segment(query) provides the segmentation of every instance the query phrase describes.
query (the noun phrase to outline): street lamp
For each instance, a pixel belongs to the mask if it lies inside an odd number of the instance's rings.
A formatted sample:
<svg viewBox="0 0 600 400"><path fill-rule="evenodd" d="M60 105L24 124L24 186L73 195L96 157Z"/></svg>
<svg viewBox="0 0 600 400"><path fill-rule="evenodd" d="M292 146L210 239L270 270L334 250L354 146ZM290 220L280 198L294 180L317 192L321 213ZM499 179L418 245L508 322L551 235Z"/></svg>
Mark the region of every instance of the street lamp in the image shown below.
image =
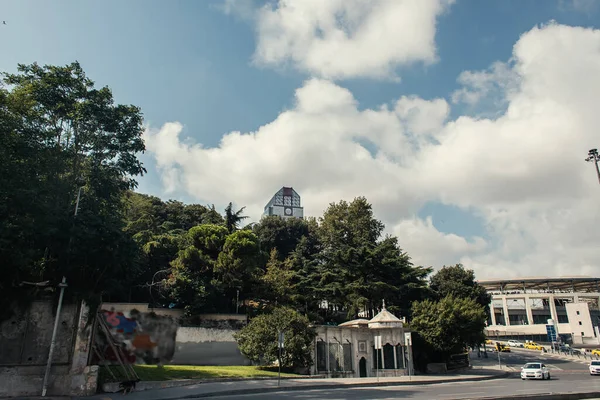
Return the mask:
<svg viewBox="0 0 600 400"><path fill-rule="evenodd" d="M595 165L596 170L598 179L600 184L600 169L598 165L599 159L600 161L600 156L597 149L590 149L588 153L588 157L584 160L588 162L593 162Z"/></svg>

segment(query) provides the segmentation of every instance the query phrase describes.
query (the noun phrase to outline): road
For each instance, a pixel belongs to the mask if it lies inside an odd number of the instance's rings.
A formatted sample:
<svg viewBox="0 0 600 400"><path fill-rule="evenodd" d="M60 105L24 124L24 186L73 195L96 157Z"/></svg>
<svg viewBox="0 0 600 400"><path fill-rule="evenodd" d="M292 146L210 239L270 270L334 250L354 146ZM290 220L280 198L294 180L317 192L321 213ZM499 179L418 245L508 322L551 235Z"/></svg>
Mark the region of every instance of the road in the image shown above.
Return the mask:
<svg viewBox="0 0 600 400"><path fill-rule="evenodd" d="M600 391L600 377L589 375L586 363L553 358L549 355L541 356L539 352L535 352L524 350L513 350L513 353L501 353L501 361L503 366L514 367L518 372L523 364L530 361L542 361L550 368L552 379L549 381L522 381L516 371L510 378L478 382L461 382L432 385L412 386L397 386L370 388L325 389L301 391L276 392L234 396L227 396L228 399L251 400L269 400L282 399L305 400L315 399L348 400L389 400L401 398L422 399L464 399L494 396L519 395L539 393L562 392ZM497 359L497 353L489 353L488 363L493 359Z"/></svg>

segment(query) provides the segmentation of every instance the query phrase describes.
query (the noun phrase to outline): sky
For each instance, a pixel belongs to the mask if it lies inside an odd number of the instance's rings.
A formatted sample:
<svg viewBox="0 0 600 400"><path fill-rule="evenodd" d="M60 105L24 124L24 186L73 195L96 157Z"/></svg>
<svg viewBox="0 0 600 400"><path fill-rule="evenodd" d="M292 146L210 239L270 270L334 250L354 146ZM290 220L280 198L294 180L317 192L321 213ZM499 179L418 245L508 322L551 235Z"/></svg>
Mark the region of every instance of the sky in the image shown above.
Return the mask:
<svg viewBox="0 0 600 400"><path fill-rule="evenodd" d="M230 200L256 222L272 195L283 186L292 186L300 194L306 215L319 217L330 203L365 196L390 235L395 235L415 264L436 267L461 263L474 270L478 279L542 276L599 276L600 189L593 165L584 161L590 148L600 147L600 0L220 0L150 0L60 1L0 0L0 71L15 72L18 63L65 65L77 59L97 86L110 86L118 103L139 105L144 112L146 152L140 156L149 172L139 179L139 192L190 203L213 204L222 210Z"/></svg>

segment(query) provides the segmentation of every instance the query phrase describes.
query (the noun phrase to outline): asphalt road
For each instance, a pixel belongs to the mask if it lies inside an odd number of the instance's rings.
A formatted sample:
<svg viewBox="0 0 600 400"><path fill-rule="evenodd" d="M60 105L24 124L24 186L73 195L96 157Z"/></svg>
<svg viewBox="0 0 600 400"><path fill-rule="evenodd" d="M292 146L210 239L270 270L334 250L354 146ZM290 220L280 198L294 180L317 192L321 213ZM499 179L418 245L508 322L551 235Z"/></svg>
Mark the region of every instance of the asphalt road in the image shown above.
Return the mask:
<svg viewBox="0 0 600 400"><path fill-rule="evenodd" d="M517 371L510 378L478 382L460 382L431 385L397 386L370 388L327 389L301 391L287 391L235 396L227 396L228 399L251 400L268 400L283 399L306 400L314 399L349 400L389 400L401 398L422 399L464 399L497 396L535 394L533 393L600 391L600 376L590 376L586 364L567 360L556 359L547 355L541 356L539 352L535 352L524 350L514 350L510 353L501 353L501 361L503 366L513 367L517 370L528 361L542 361L550 368L552 380L548 381L522 381ZM493 359L497 360L497 353L489 353L488 363Z"/></svg>

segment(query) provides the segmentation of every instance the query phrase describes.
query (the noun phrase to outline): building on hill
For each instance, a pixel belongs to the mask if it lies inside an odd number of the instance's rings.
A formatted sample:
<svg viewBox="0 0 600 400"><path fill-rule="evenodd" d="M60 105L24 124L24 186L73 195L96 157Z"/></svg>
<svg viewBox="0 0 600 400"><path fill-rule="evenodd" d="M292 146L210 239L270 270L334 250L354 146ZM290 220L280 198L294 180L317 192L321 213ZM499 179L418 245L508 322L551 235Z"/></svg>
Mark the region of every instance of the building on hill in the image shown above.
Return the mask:
<svg viewBox="0 0 600 400"><path fill-rule="evenodd" d="M282 187L271 199L264 208L263 216L268 216L277 215L283 218L303 218L303 208L301 205L301 199L298 193L291 187Z"/></svg>

